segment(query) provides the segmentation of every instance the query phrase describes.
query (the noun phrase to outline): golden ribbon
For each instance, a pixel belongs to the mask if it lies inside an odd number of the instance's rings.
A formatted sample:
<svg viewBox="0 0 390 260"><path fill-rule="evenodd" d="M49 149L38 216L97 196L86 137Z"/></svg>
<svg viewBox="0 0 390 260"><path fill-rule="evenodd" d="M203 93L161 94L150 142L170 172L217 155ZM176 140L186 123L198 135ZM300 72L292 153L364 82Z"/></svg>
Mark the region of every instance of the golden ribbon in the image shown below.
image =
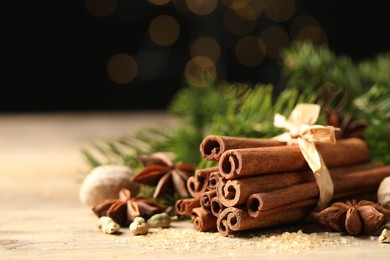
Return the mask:
<svg viewBox="0 0 390 260"><path fill-rule="evenodd" d="M318 210L325 208L332 199L334 190L333 182L326 166L320 154L317 149L315 142L319 142L335 144L336 140L335 135L336 128L329 126L314 125L318 118L321 107L316 104L298 104L293 110L288 119L277 113L274 118L274 125L277 127L284 128L289 131L273 138L289 144L298 143L303 156L312 170L319 189L319 199L317 209Z"/></svg>

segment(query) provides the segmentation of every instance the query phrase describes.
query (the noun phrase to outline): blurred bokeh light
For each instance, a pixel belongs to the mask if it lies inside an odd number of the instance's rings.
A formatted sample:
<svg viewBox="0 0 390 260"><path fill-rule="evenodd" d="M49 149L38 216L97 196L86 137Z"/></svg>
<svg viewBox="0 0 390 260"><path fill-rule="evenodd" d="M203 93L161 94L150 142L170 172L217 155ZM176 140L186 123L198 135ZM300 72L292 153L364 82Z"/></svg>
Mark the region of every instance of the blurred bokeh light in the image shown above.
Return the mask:
<svg viewBox="0 0 390 260"><path fill-rule="evenodd" d="M110 58L107 65L107 72L110 78L110 79L119 84L123 84L131 82L136 76L137 75L138 67L136 62L133 57L127 54L123 53L119 53Z"/></svg>
<svg viewBox="0 0 390 260"><path fill-rule="evenodd" d="M178 38L180 33L180 28L178 23L173 17L165 15L159 15L151 21L149 28L149 34L151 38L156 44L164 46L170 45L174 43Z"/></svg>
<svg viewBox="0 0 390 260"><path fill-rule="evenodd" d="M215 9L218 3L218 0L186 0L187 5L189 10L195 14L198 15L207 15L213 12Z"/></svg>
<svg viewBox="0 0 390 260"><path fill-rule="evenodd" d="M265 0L265 12L269 19L270 19L275 22L284 22L288 20L294 15L295 11L295 0Z"/></svg>
<svg viewBox="0 0 390 260"><path fill-rule="evenodd" d="M372 3L296 0L141 0L137 1L117 0L48 1L6 0L2 6L0 29L2 36L1 59L3 90L0 111L123 109L160 109L166 107L175 93L186 83L202 85L202 75L207 72L213 79L223 81L253 83L273 83L279 91L284 88L284 81L280 73L280 52L293 41L306 41L329 46L338 54L346 54L355 59L367 58L378 52L390 49L386 30L390 23L385 1Z"/></svg>
<svg viewBox="0 0 390 260"><path fill-rule="evenodd" d="M169 1L171 0L147 0L151 3L157 5L165 5L171 2Z"/></svg>
<svg viewBox="0 0 390 260"><path fill-rule="evenodd" d="M190 49L191 57L199 56L203 56L207 57L213 61L216 64L219 60L221 52L221 48L219 43L216 39L209 37L202 37L200 38L199 38L193 42Z"/></svg>

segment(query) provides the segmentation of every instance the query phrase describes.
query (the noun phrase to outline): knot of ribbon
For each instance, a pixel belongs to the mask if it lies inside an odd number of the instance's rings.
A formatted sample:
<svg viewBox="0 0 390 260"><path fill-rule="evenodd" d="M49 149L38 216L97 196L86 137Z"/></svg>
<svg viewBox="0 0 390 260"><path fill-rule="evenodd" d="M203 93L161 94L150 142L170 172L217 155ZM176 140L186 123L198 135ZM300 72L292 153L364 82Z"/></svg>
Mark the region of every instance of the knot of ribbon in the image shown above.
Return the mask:
<svg viewBox="0 0 390 260"><path fill-rule="evenodd" d="M334 144L336 143L335 132L338 129L331 126L314 125L319 116L321 107L316 104L297 104L287 119L282 115L276 114L274 118L274 125L277 127L286 129L286 132L273 138L279 141L289 144L297 143L305 159L313 173L319 190L319 199L317 207L317 211L326 207L333 197L334 188L332 179L326 166L319 152L318 151L315 143L318 142Z"/></svg>

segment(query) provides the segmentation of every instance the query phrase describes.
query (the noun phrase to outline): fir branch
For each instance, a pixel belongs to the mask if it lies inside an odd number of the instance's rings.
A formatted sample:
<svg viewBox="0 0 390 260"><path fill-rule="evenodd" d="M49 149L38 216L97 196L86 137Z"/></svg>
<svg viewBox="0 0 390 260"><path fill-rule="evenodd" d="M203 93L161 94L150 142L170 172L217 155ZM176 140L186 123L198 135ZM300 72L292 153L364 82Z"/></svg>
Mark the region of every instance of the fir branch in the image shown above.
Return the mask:
<svg viewBox="0 0 390 260"><path fill-rule="evenodd" d="M281 55L283 61L282 74L288 78L288 86L295 86L302 90L311 93L318 91L323 85L329 82L337 86L342 90L348 92L351 97L350 102L352 102L353 98L360 94L364 91L364 87L358 70L351 58L344 56L337 56L325 46L315 46L311 43L294 42L291 46L283 51Z"/></svg>
<svg viewBox="0 0 390 260"><path fill-rule="evenodd" d="M360 110L361 117L367 119L370 123L363 136L370 147L372 152L372 158L375 160L380 160L387 164L390 164L390 155L388 151L390 151L390 139L388 138L390 135L390 90L388 85L387 87L381 86L373 86L369 91L357 98L354 102L355 106ZM389 63L390 65L390 58Z"/></svg>
<svg viewBox="0 0 390 260"><path fill-rule="evenodd" d="M379 85L389 87L390 83L390 51L385 53L380 53L375 57L373 59L361 61L358 65L359 75L361 76L364 83L367 86Z"/></svg>

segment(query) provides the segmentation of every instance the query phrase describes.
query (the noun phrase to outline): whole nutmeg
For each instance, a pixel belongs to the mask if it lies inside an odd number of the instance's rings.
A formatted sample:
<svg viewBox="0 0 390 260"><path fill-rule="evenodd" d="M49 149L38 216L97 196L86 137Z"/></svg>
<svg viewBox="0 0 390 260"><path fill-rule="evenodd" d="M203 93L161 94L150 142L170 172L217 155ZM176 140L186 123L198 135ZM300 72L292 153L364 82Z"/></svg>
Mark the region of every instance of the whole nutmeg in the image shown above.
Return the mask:
<svg viewBox="0 0 390 260"><path fill-rule="evenodd" d="M384 178L380 184L377 192L378 202L383 208L390 209L390 176L385 178Z"/></svg>
<svg viewBox="0 0 390 260"><path fill-rule="evenodd" d="M132 181L133 174L131 169L125 166L119 165L103 165L95 168L86 176L82 183L80 187L79 194L79 198L82 203L88 207L92 207L108 199L119 199L119 191L123 188L130 189L132 196L136 196L139 190L139 184Z"/></svg>

